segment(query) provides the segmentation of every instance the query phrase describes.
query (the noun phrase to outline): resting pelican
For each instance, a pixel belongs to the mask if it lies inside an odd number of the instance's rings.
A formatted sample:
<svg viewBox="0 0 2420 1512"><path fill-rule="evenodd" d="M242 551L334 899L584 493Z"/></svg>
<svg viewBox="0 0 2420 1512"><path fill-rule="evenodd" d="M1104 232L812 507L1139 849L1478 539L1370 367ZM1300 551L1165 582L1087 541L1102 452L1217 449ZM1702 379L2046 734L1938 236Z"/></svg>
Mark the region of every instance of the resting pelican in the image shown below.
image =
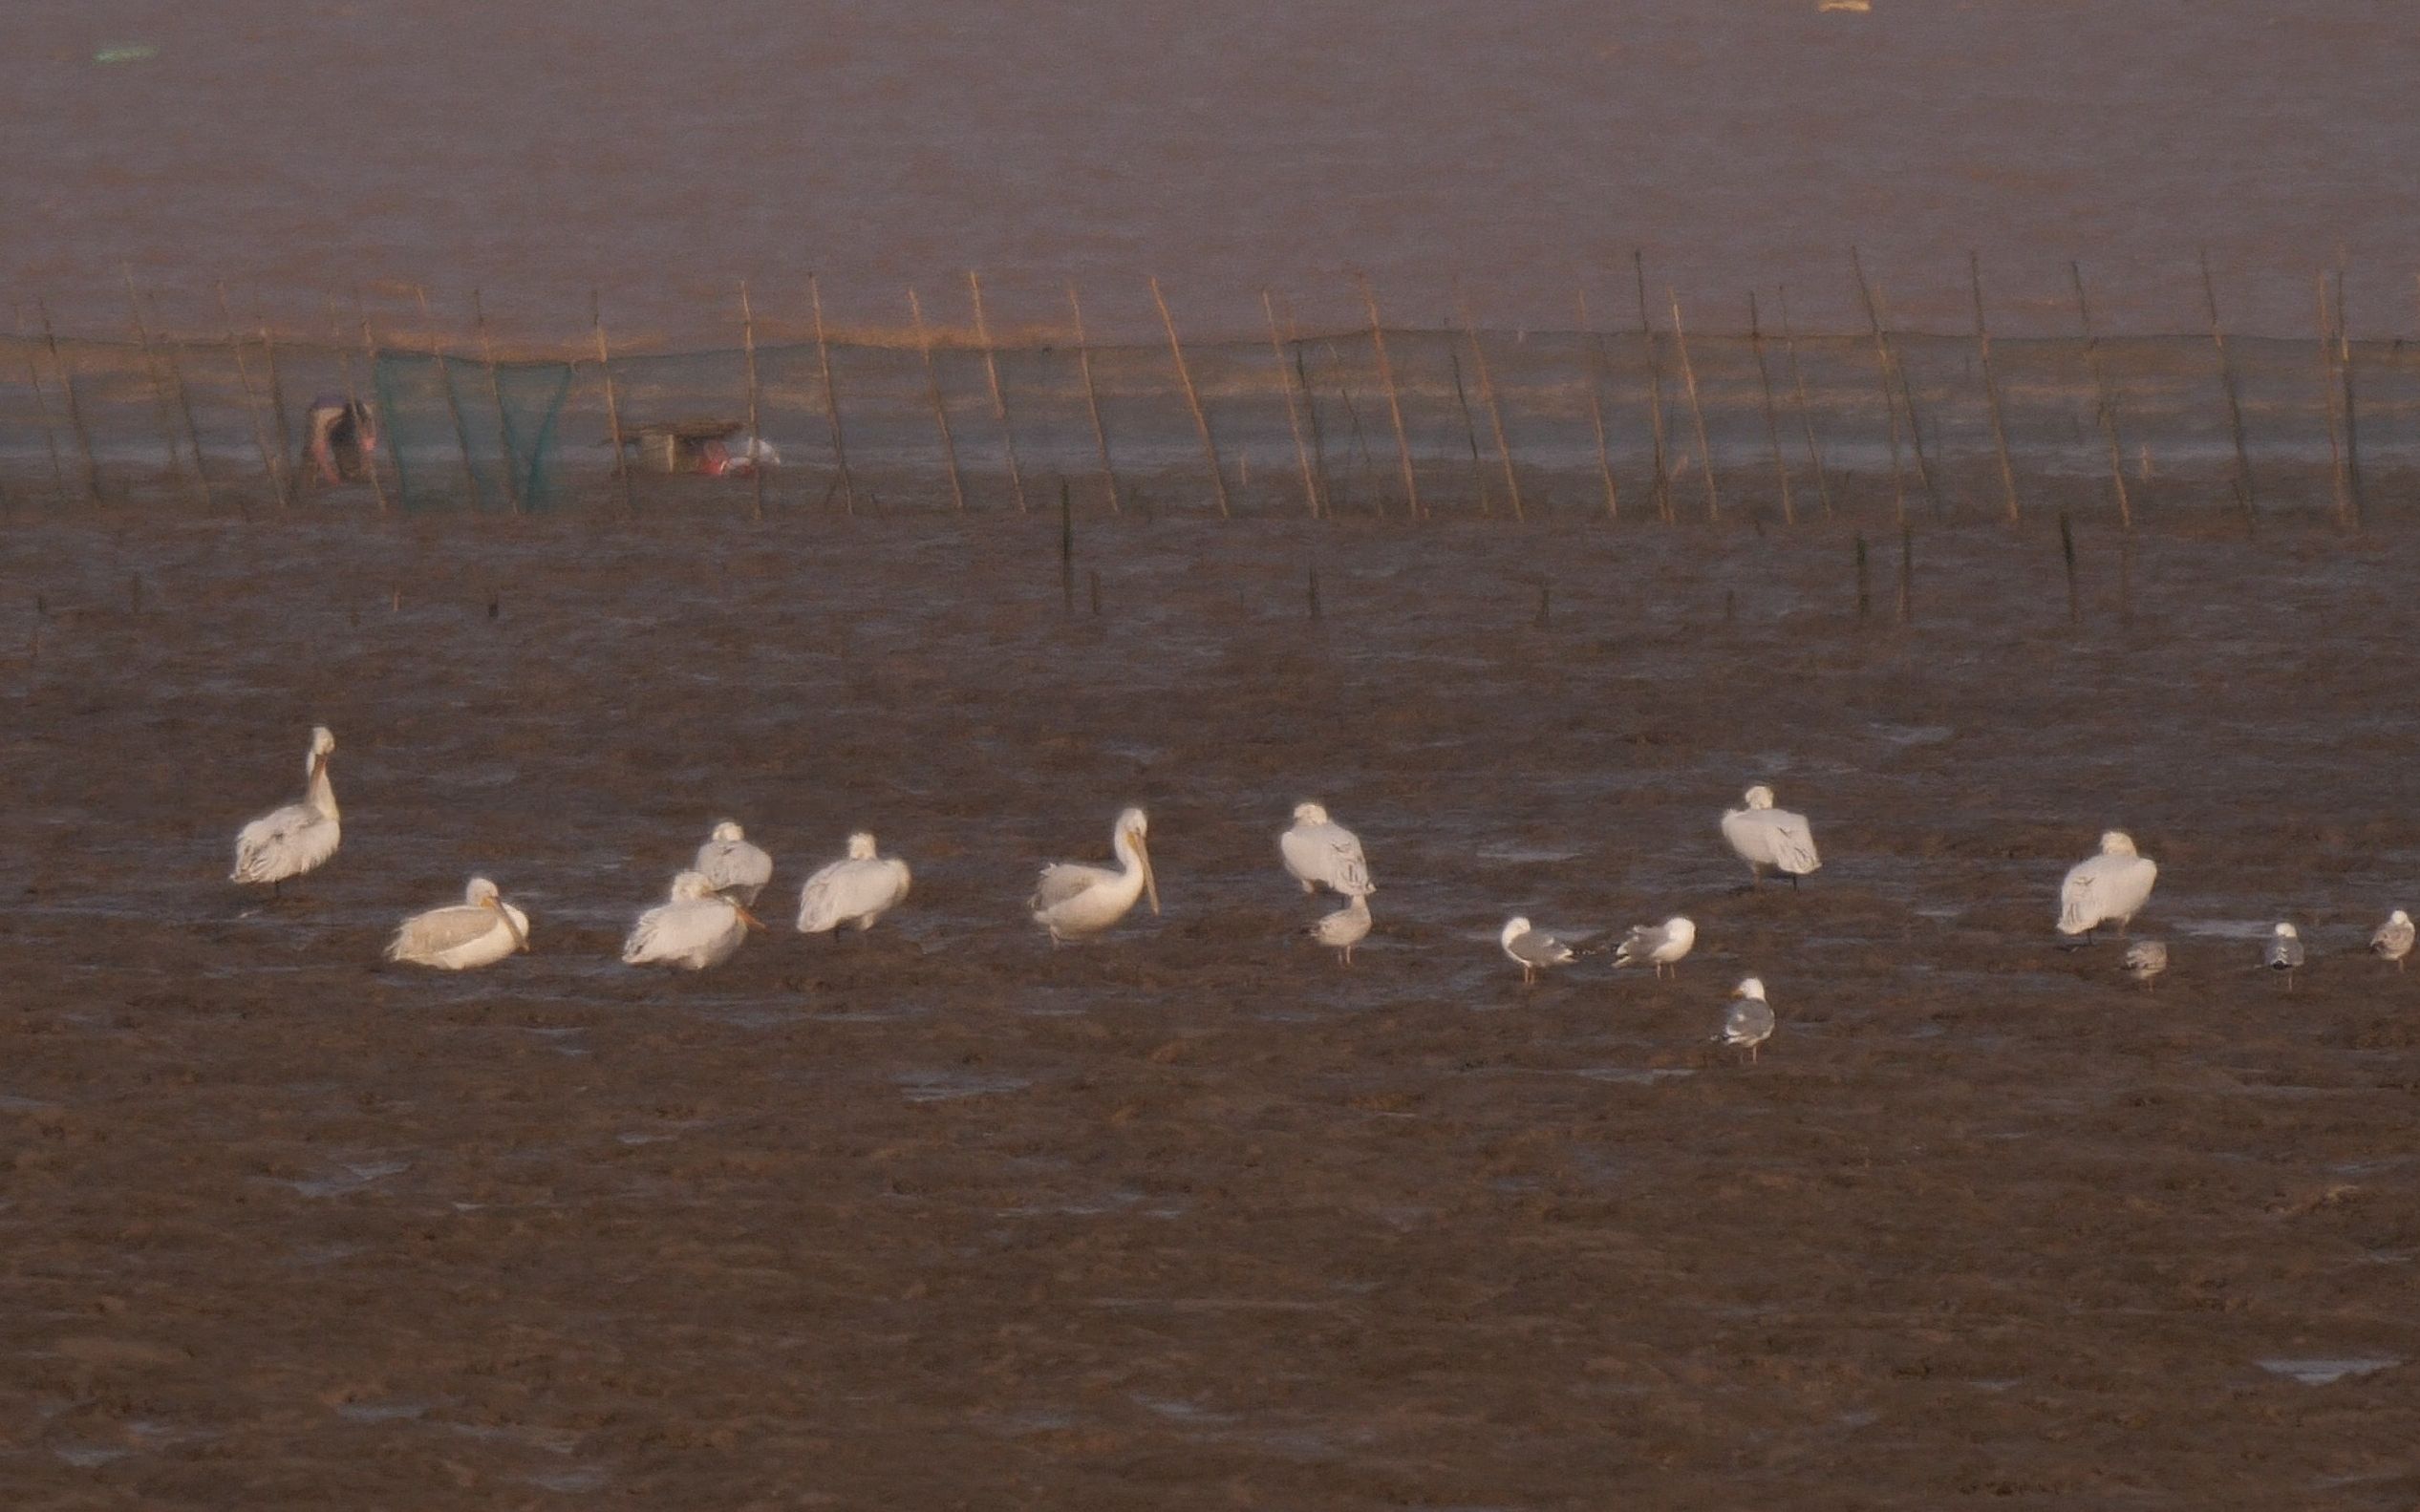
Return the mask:
<svg viewBox="0 0 2420 1512"><path fill-rule="evenodd" d="M2269 969L2285 972L2288 990L2292 990L2296 974L2305 962L2306 952L2296 926L2290 923L2281 922L2275 926L2272 937L2264 949L2263 963Z"/></svg>
<svg viewBox="0 0 2420 1512"><path fill-rule="evenodd" d="M1322 917L1310 926L1308 931L1318 943L1340 951L1341 964L1351 965L1353 948L1371 932L1373 923L1365 895L1352 895L1347 907Z"/></svg>
<svg viewBox="0 0 2420 1512"><path fill-rule="evenodd" d="M1677 964L1692 950L1696 937L1696 926L1685 916L1674 916L1658 926L1634 926L1617 951L1614 964L1617 969L1645 962L1653 965L1660 979L1669 967L1677 976Z"/></svg>
<svg viewBox="0 0 2420 1512"><path fill-rule="evenodd" d="M743 905L752 905L772 874L772 861L763 849L746 841L740 824L726 820L717 823L696 854L693 868L706 877L713 887Z"/></svg>
<svg viewBox="0 0 2420 1512"><path fill-rule="evenodd" d="M2398 908L2392 911L2387 922L2373 934L2369 948L2373 953L2395 962L2401 971L2415 944L2415 926L2406 910Z"/></svg>
<svg viewBox="0 0 2420 1512"><path fill-rule="evenodd" d="M1295 807L1293 826L1279 835L1279 849L1287 872L1300 882L1307 894L1323 885L1348 898L1365 896L1374 891L1360 840L1349 830L1332 820L1322 804L1303 801Z"/></svg>
<svg viewBox="0 0 2420 1512"><path fill-rule="evenodd" d="M2138 855L2133 840L2124 832L2113 830L2102 834L2099 853L2068 870L2061 889L2058 932L2067 935L2086 935L2101 923L2114 921L2122 934L2131 919L2146 905L2158 873L2154 862Z"/></svg>
<svg viewBox="0 0 2420 1512"><path fill-rule="evenodd" d="M879 858L873 834L859 831L848 838L846 858L825 865L811 876L802 889L797 926L801 933L826 933L853 921L861 933L870 929L881 915L898 905L907 897L910 884L910 869L903 860Z"/></svg>
<svg viewBox="0 0 2420 1512"><path fill-rule="evenodd" d="M386 949L386 959L450 970L469 969L488 966L529 948L527 917L522 909L503 901L496 884L483 877L473 877L467 884L463 904L434 908L405 920Z"/></svg>
<svg viewBox="0 0 2420 1512"><path fill-rule="evenodd" d="M277 808L245 825L237 837L235 862L229 880L241 884L269 884L274 893L284 879L307 874L326 862L337 851L340 841L339 812L328 771L328 758L335 748L334 736L325 726L312 729L306 765L307 790L302 801Z"/></svg>
<svg viewBox="0 0 2420 1512"><path fill-rule="evenodd" d="M1756 1061L1761 1044L1770 1037L1775 1029L1775 1016L1767 1000L1765 988L1760 978L1752 976L1743 979L1736 987L1716 1039L1731 1047L1747 1049L1751 1065Z"/></svg>
<svg viewBox="0 0 2420 1512"><path fill-rule="evenodd" d="M2124 968L2130 975L2149 988L2154 986L2156 977L2165 971L2169 963L2169 951L2166 943L2155 940L2148 940L2131 944L2124 955Z"/></svg>
<svg viewBox="0 0 2420 1512"><path fill-rule="evenodd" d="M1752 882L1760 882L1763 869L1769 866L1789 877L1794 887L1799 877L1819 869L1821 862L1808 820L1803 815L1775 808L1773 791L1761 783L1745 790L1743 808L1724 811L1721 820L1721 831L1737 854L1750 865Z"/></svg>
<svg viewBox="0 0 2420 1512"><path fill-rule="evenodd" d="M1568 963L1574 959L1573 949L1549 934L1533 928L1525 917L1515 916L1508 921L1500 933L1500 944L1506 955L1523 968L1525 986L1533 985L1541 969Z"/></svg>
<svg viewBox="0 0 2420 1512"><path fill-rule="evenodd" d="M1028 905L1035 921L1048 931L1054 943L1102 932L1122 919L1146 891L1155 916L1161 910L1146 843L1147 819L1141 807L1130 807L1121 812L1113 831L1114 850L1122 865L1119 871L1069 862L1046 863Z"/></svg>
<svg viewBox="0 0 2420 1512"><path fill-rule="evenodd" d="M763 926L745 906L718 892L705 875L691 869L675 876L667 902L642 913L625 943L621 959L628 964L660 964L696 971L721 963L736 953L749 928L763 929Z"/></svg>

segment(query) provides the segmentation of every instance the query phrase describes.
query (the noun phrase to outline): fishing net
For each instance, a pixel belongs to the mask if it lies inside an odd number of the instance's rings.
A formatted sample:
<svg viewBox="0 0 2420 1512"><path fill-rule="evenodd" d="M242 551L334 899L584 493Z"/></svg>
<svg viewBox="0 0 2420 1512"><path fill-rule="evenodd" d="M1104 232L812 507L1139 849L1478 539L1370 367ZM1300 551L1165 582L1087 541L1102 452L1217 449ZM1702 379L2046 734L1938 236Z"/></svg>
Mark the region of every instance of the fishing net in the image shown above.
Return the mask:
<svg viewBox="0 0 2420 1512"><path fill-rule="evenodd" d="M374 371L382 442L398 481L401 506L410 511L466 506L490 511L540 511L554 506L560 496L559 421L571 384L572 367L561 362L516 362L489 369L481 363L431 354L379 354Z"/></svg>

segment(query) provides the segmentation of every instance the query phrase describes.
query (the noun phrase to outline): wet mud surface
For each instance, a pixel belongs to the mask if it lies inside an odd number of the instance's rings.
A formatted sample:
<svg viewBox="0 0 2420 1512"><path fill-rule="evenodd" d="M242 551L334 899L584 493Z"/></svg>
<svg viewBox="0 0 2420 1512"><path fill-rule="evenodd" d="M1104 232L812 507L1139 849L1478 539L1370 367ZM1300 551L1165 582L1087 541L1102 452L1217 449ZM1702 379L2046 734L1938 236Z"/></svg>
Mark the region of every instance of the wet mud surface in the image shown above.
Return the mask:
<svg viewBox="0 0 2420 1512"><path fill-rule="evenodd" d="M2088 532L2074 626L2052 532L1973 528L1917 536L1912 625L1896 624L1896 542L1874 551L1872 619L1859 622L1845 533L1083 527L1066 612L1050 522L734 525L702 520L293 527L22 524L0 546L0 1480L19 1507L1456 1506L2410 1506L2419 1498L2420 1326L2410 1306L2420 1247L2420 981L2360 953L2378 919L2415 899L2414 545L2401 534L2147 535L2120 578L2114 539ZM721 817L774 852L767 933L718 971L673 978L619 966L620 933ZM1102 858L1124 802L1146 803L1167 912L1056 952L1018 909L1039 861ZM2057 880L2113 823L2163 867L2137 933L2170 940L2175 967L2151 993L2122 979L2115 946L2053 948ZM273 905L223 882L236 825L296 792L309 725L334 727L344 850ZM1379 926L1348 971L1298 933L1319 911L1278 870L1274 837L1297 799L1318 798L1366 840ZM380 966L385 931L480 871L532 914L535 952L467 978ZM1662 985L1588 959L1526 993L1492 936L1512 911L1578 934L1689 912L1700 948ZM915 865L913 897L867 939L804 940L787 927L801 880L863 825ZM1714 821L1755 780L1811 816L1828 863L1805 887L1748 889ZM1705 1044L1733 980L1766 979L1781 1028L1752 1068ZM2253 965L2275 919L2299 922L2314 958L2291 992Z"/></svg>

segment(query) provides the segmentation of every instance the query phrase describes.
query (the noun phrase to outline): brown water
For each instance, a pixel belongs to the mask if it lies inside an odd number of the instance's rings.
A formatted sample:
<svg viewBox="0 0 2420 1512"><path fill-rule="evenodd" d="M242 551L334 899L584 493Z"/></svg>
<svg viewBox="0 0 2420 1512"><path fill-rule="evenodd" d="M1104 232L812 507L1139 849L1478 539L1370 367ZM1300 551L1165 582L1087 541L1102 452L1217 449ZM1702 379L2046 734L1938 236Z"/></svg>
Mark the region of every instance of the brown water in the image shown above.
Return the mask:
<svg viewBox="0 0 2420 1512"><path fill-rule="evenodd" d="M2310 330L2313 273L2345 258L2354 328L2388 333L2412 325L2420 16L2398 3L2114 0L2085 6L1878 2L1871 15L1818 14L1813 6L1323 4L906 6L861 3L506 7L450 0L196 7L118 0L15 15L0 74L16 123L0 137L0 175L14 202L0 282L88 327L124 324L121 261L185 324L203 323L213 278L258 286L290 317L360 282L389 305L421 283L451 311L480 286L505 322L538 335L582 328L592 286L619 326L689 341L728 325L742 274L771 312L796 318L813 267L842 317L898 323L910 282L959 321L968 266L990 275L1002 322L1058 320L1070 277L1113 331L1150 320L1145 276L1160 276L1188 325L1206 332L1256 327L1263 285L1323 319L1357 310L1345 270L1366 268L1398 319L1444 319L1458 277L1484 321L1565 324L1583 281L1602 311L1625 313L1632 245L1715 327L1742 325L1745 290L1788 281L1803 318L1840 329L1857 319L1845 250L1860 244L1899 316L1954 328L1966 322L1964 251L1985 254L1997 318L2013 330L2070 329L2065 260L2082 258L2110 324L2136 330L2198 328L2197 250L2209 248L2236 321L2281 334ZM150 59L102 65L96 49L153 45Z"/></svg>

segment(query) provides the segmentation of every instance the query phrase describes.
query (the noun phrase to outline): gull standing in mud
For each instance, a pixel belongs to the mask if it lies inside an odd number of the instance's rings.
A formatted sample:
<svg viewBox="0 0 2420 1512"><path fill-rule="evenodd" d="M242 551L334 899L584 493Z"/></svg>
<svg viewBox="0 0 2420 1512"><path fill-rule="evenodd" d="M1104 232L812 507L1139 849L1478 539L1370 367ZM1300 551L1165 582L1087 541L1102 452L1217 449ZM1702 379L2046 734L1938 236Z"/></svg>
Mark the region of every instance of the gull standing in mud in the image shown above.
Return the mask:
<svg viewBox="0 0 2420 1512"><path fill-rule="evenodd" d="M407 919L398 928L385 951L386 960L449 970L472 969L495 964L513 953L529 950L528 918L522 909L503 901L497 884L484 877L473 877L467 884L463 904L437 907Z"/></svg>
<svg viewBox="0 0 2420 1512"><path fill-rule="evenodd" d="M2156 879L2157 867L2150 859L2140 856L2130 835L2113 829L2102 834L2099 853L2068 870L2061 886L2058 932L2067 936L2084 935L2088 943L2092 930L2101 924L2113 921L2122 934L2132 917L2146 905Z"/></svg>
<svg viewBox="0 0 2420 1512"><path fill-rule="evenodd" d="M2131 977L2150 988L2155 984L2155 979L2167 969L2169 963L2169 950L2164 941L2147 940L2134 943L2129 947L2123 959L2124 969Z"/></svg>
<svg viewBox="0 0 2420 1512"><path fill-rule="evenodd" d="M880 917L906 900L911 884L910 869L904 860L879 857L873 834L860 831L849 836L846 856L817 870L803 886L796 928L803 934L831 933L844 924L854 923L861 934L871 929Z"/></svg>
<svg viewBox="0 0 2420 1512"><path fill-rule="evenodd" d="M1055 946L1067 939L1084 937L1106 930L1130 911L1139 898L1147 893L1154 915L1161 910L1146 842L1147 819L1141 807L1128 807L1121 813L1113 829L1113 849L1122 866L1117 870L1070 862L1046 863L1028 905L1033 920L1047 930Z"/></svg>
<svg viewBox="0 0 2420 1512"><path fill-rule="evenodd" d="M1767 1002L1762 978L1751 976L1743 979L1736 987L1715 1039L1730 1047L1746 1049L1751 1065L1756 1062L1761 1045L1772 1035L1775 1026L1775 1016Z"/></svg>
<svg viewBox="0 0 2420 1512"><path fill-rule="evenodd" d="M1773 789L1761 784L1749 787L1744 795L1745 807L1725 811L1721 820L1722 833L1737 854L1750 865L1752 884L1760 883L1763 870L1769 866L1789 877L1794 887L1799 877L1820 869L1821 862L1806 816L1775 808Z"/></svg>
<svg viewBox="0 0 2420 1512"><path fill-rule="evenodd" d="M228 880L240 884L271 885L273 897L283 880L311 872L334 855L340 843L339 813L327 764L336 742L328 727L312 729L307 755L307 789L302 800L275 809L245 825L237 837L234 865Z"/></svg>
<svg viewBox="0 0 2420 1512"><path fill-rule="evenodd" d="M675 876L667 902L642 913L623 946L622 960L631 965L663 965L690 970L705 969L728 960L739 948L749 929L763 929L762 924L743 905L717 890L705 874L690 869Z"/></svg>
<svg viewBox="0 0 2420 1512"><path fill-rule="evenodd" d="M1324 916L1310 926L1307 932L1319 943L1339 951L1341 964L1350 967L1354 948L1371 932L1373 922L1365 894L1352 895L1348 907Z"/></svg>
<svg viewBox="0 0 2420 1512"><path fill-rule="evenodd" d="M2406 910L2397 907L2372 936L2369 947L2372 953L2395 963L2400 970L2405 969L2406 958L2411 953L2415 941L2415 926Z"/></svg>
<svg viewBox="0 0 2420 1512"><path fill-rule="evenodd" d="M1322 804L1305 801L1293 810L1293 825L1279 835L1279 847L1285 869L1311 894L1323 885L1347 898L1363 897L1374 891L1361 842L1354 833L1332 820Z"/></svg>
<svg viewBox="0 0 2420 1512"><path fill-rule="evenodd" d="M752 905L772 876L772 860L764 850L746 840L742 826L731 820L718 821L697 852L692 868L705 876L714 887L745 905Z"/></svg>
<svg viewBox="0 0 2420 1512"><path fill-rule="evenodd" d="M1670 969L1677 977L1677 963L1692 951L1697 933L1694 922L1683 916L1674 916L1659 926L1635 926L1616 951L1614 966L1618 969L1643 963L1651 964L1659 979Z"/></svg>
<svg viewBox="0 0 2420 1512"><path fill-rule="evenodd" d="M2281 922L2275 926L2271 938L2264 948L2263 964L2268 969L2285 972L2288 991L2293 990L2296 974L2305 962L2306 952L2296 926L2290 923Z"/></svg>
<svg viewBox="0 0 2420 1512"><path fill-rule="evenodd" d="M1522 968L1525 986L1533 985L1542 969L1569 963L1575 957L1573 949L1550 934L1533 928L1526 917L1515 916L1507 922L1500 934L1500 945L1505 954Z"/></svg>

